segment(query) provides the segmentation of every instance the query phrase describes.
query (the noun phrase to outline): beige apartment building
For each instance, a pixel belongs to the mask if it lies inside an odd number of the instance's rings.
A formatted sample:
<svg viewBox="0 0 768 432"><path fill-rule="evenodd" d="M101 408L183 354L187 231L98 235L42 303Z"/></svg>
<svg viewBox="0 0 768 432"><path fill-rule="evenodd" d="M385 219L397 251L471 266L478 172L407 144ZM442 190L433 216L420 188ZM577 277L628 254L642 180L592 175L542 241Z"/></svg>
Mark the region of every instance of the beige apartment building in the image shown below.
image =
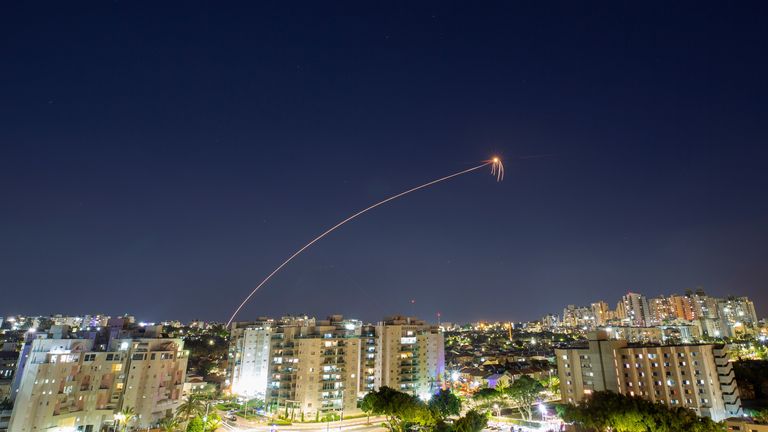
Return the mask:
<svg viewBox="0 0 768 432"><path fill-rule="evenodd" d="M147 428L162 418L173 413L180 402L185 375L188 353L183 350L183 341L179 339L120 339L111 341L108 351L94 351L92 339L48 339L41 335L26 345L20 356L18 378L14 383L14 406L8 432L37 432L47 430L80 430L85 432L98 431L105 426L113 425L115 413L132 408L137 416L131 426L137 428Z"/></svg>
<svg viewBox="0 0 768 432"><path fill-rule="evenodd" d="M563 401L577 403L594 392L606 390L628 395L638 396L674 407L678 406L692 409L702 416L707 416L716 421L742 414L741 404L732 367L728 361L723 346L708 344L692 345L628 346L626 340L610 340L605 332L598 332L590 335L588 348L555 349Z"/></svg>
<svg viewBox="0 0 768 432"><path fill-rule="evenodd" d="M357 396L360 391L361 322L353 320L346 320L337 315L317 322L284 324L273 331L269 365L269 378L266 396L266 404L270 410L296 421L320 420L329 415L358 414Z"/></svg>
<svg viewBox="0 0 768 432"><path fill-rule="evenodd" d="M426 397L438 389L444 372L444 336L440 328L409 317L395 316L375 325L374 388L385 386L422 397Z"/></svg>

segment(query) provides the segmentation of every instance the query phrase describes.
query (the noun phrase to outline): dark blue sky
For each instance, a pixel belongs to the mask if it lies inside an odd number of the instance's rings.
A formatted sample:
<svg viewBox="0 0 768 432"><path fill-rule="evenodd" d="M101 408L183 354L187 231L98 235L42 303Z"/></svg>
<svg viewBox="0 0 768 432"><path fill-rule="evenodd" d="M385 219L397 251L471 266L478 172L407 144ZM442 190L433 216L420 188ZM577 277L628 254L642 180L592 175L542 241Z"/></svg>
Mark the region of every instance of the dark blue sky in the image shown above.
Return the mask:
<svg viewBox="0 0 768 432"><path fill-rule="evenodd" d="M715 295L751 295L763 316L768 310L768 4L764 2L561 2L244 2L98 2L5 3L0 21L0 313L133 313L144 319L225 319L246 293L297 247L355 210L411 186L466 168L498 152L506 159L507 179L498 185L487 172L474 173L389 204L343 228L299 258L255 296L240 318L265 314L338 312L370 320L398 311L453 321L480 319L532 320L569 304L605 299L612 304L629 289L653 295L701 287Z"/></svg>

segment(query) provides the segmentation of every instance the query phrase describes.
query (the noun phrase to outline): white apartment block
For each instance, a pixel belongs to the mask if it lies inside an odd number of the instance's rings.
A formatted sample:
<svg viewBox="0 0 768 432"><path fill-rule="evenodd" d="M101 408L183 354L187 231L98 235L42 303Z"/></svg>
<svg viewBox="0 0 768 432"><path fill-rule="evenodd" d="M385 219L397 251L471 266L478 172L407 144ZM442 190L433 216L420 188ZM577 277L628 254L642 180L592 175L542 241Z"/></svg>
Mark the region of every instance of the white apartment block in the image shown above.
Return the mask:
<svg viewBox="0 0 768 432"><path fill-rule="evenodd" d="M590 336L588 348L555 349L563 401L576 403L596 391L608 390L627 395L638 396L673 407L678 406L692 409L702 416L707 416L716 421L742 414L741 403L732 368L727 359L723 346L709 344L687 345L628 346L626 340L609 340L606 332L599 332Z"/></svg>
<svg viewBox="0 0 768 432"><path fill-rule="evenodd" d="M89 339L49 339L41 337L30 341L21 354L17 379L14 383L14 406L8 432L37 432L47 430L81 430L85 432L98 431L114 423L114 413L131 408L138 414L132 427L148 428L162 418L173 413L180 402L188 357L180 339L129 339L113 340L107 351L93 351L93 341Z"/></svg>
<svg viewBox="0 0 768 432"><path fill-rule="evenodd" d="M268 383L269 369L269 360L272 334L275 324L273 320L264 319L259 321L248 323L234 323L231 328L227 381L232 393L250 398L255 397L265 397Z"/></svg>
<svg viewBox="0 0 768 432"><path fill-rule="evenodd" d="M746 297L730 297L725 299L718 299L717 304L717 310L721 323L721 327L725 332L724 336L733 337L741 334L753 332L754 328L758 321L754 303Z"/></svg>

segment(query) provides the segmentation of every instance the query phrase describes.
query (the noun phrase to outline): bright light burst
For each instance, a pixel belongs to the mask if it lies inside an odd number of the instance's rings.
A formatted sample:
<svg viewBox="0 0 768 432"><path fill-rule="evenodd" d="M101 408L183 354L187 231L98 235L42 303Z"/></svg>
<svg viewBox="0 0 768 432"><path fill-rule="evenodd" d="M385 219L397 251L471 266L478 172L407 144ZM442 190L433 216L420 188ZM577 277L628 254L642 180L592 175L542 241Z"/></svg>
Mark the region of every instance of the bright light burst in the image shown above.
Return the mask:
<svg viewBox="0 0 768 432"><path fill-rule="evenodd" d="M312 245L343 225L361 215L379 206L408 194L444 181L469 173L487 166L491 164L491 174L495 176L498 182L502 181L504 176L504 167L499 157L493 157L480 165L451 174L412 188L387 198L357 212L328 229L305 245L299 249L262 280L240 304L234 312L227 323L227 328L230 325L240 311L256 292L272 278L277 273L291 261Z"/></svg>
<svg viewBox="0 0 768 432"><path fill-rule="evenodd" d="M502 181L504 177L504 167L502 162L499 157L494 157L490 160L491 168L491 174L495 176L498 182Z"/></svg>

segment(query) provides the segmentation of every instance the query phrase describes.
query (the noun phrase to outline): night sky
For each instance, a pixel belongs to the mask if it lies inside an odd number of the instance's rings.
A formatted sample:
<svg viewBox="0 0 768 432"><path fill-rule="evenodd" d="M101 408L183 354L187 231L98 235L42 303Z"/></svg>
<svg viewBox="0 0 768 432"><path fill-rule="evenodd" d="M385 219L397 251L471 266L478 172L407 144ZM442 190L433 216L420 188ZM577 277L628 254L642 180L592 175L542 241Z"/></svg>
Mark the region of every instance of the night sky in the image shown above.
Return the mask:
<svg viewBox="0 0 768 432"><path fill-rule="evenodd" d="M762 317L768 312L768 7L766 2L396 2L60 2L6 2L0 17L0 314L131 313L145 320L226 319L244 296L270 271L302 244L354 211L407 188L470 167L497 153L505 158L506 180L496 184L488 169L460 177L376 209L317 244L260 291L240 316L341 313L371 321L396 312L460 322L478 319L530 320L565 307L605 299L612 305L628 290L654 295L701 287L713 295L751 295Z"/></svg>

